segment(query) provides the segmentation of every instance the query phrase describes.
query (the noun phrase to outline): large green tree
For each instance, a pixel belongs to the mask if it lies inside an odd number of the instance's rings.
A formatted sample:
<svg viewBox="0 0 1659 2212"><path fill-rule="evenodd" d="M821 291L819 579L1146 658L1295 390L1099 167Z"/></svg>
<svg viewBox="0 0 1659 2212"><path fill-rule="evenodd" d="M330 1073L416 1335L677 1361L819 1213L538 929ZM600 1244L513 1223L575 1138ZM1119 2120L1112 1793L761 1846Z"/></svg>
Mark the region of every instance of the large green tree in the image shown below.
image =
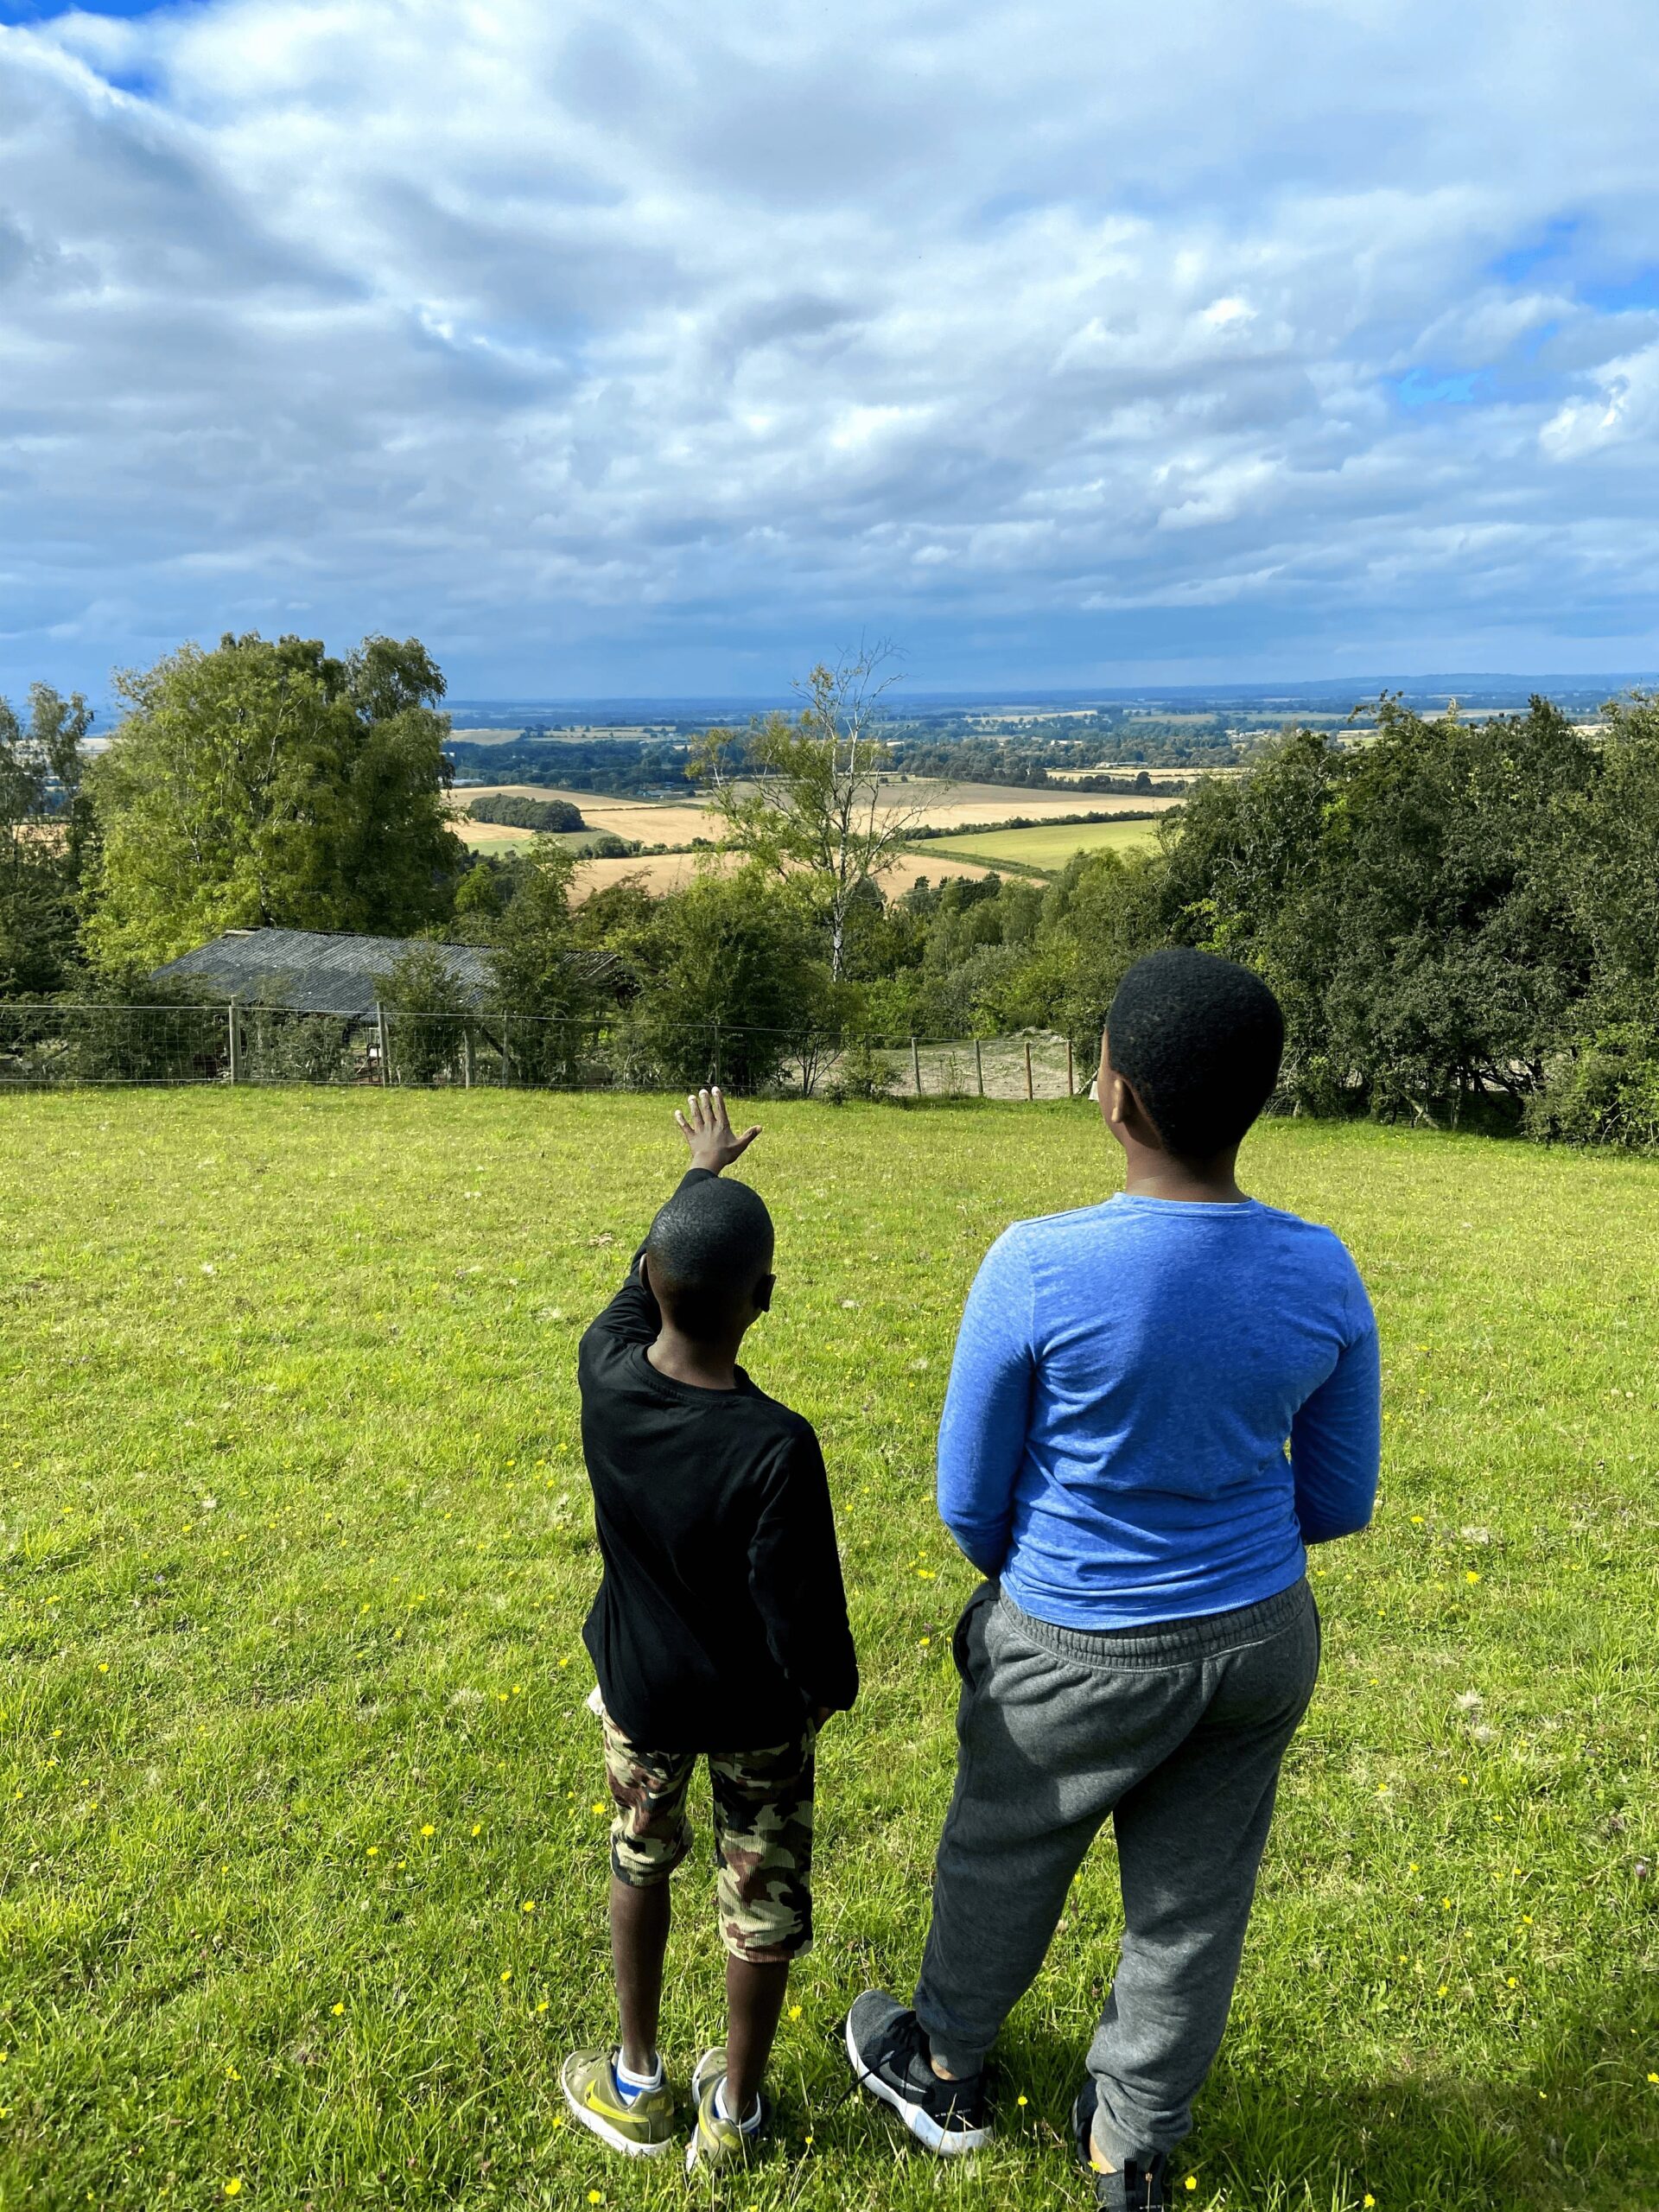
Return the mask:
<svg viewBox="0 0 1659 2212"><path fill-rule="evenodd" d="M630 1049L640 1071L649 1068L677 1086L717 1080L749 1090L771 1084L787 1062L814 1064L817 1039L839 1022L839 995L829 976L819 922L803 886L777 880L753 864L729 874L703 872L683 890L657 902L653 925L642 931L637 914L620 909L608 939L645 982L627 1024Z"/></svg>
<svg viewBox="0 0 1659 2212"><path fill-rule="evenodd" d="M145 671L120 674L114 687L127 709L109 749L87 776L99 833L84 936L95 963L116 973L149 969L232 927L274 926L404 935L443 919L464 849L448 826L443 677L419 641L372 637L343 658L328 656L317 640L226 636L213 652L188 645Z"/></svg>
<svg viewBox="0 0 1659 2212"><path fill-rule="evenodd" d="M1356 1108L1440 1122L1504 1096L1518 1106L1543 1090L1554 1056L1566 1047L1591 975L1592 949L1563 874L1560 855L1568 816L1602 781L1601 752L1543 700L1524 715L1469 722L1453 714L1429 722L1383 701L1375 741L1343 750L1315 733L1293 732L1247 777L1199 786L1169 844L1160 903L1164 934L1247 961L1274 985L1287 1012L1286 1090L1313 1111Z"/></svg>
<svg viewBox="0 0 1659 2212"><path fill-rule="evenodd" d="M6 701L0 698L0 998L29 997L56 992L68 979L75 960L78 891L86 842L86 813L82 796L83 742L93 718L79 694L66 699L48 685L36 683L30 690L29 718L22 721Z"/></svg>

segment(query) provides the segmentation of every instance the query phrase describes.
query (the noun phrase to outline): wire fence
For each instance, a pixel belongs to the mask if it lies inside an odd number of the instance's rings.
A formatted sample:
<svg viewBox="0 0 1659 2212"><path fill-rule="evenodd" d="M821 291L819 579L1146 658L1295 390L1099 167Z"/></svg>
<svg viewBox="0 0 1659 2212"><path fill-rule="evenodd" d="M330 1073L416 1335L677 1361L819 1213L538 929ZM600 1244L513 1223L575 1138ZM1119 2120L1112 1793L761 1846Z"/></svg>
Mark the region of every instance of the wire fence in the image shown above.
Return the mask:
<svg viewBox="0 0 1659 2212"><path fill-rule="evenodd" d="M377 1008L366 1015L302 1013L278 1006L0 1004L0 1087L38 1090L92 1084L171 1086L229 1084L467 1089L481 1087L662 1091L717 1081L752 1096L792 1095L842 1100L924 1097L1046 1101L1074 1096L1089 1084L1065 1038L1041 1031L992 1038L870 1037L804 1027L785 1030L706 1021L676 1025L618 1015L600 1018L461 1015Z"/></svg>

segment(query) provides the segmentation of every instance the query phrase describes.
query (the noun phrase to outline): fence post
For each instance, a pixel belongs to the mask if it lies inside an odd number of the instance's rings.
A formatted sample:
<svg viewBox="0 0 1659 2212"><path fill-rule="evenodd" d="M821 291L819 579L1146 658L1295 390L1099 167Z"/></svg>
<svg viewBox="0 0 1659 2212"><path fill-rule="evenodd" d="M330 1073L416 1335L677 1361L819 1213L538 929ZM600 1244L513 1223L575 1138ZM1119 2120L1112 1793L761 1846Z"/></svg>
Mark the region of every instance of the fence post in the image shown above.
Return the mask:
<svg viewBox="0 0 1659 2212"><path fill-rule="evenodd" d="M474 1070L474 1057L473 1039L470 1026L463 1029L463 1087L469 1090L473 1086Z"/></svg>
<svg viewBox="0 0 1659 2212"><path fill-rule="evenodd" d="M239 1081L241 1075L241 1057L239 1029L236 1001L232 998L227 1008L230 1081L233 1084Z"/></svg>
<svg viewBox="0 0 1659 2212"><path fill-rule="evenodd" d="M982 1044L980 1038L976 1036L975 1042L976 1063L978 1096L983 1100L985 1094Z"/></svg>
<svg viewBox="0 0 1659 2212"><path fill-rule="evenodd" d="M1031 1045L1028 1038L1025 1044L1025 1058L1026 1092L1028 1103L1034 1098Z"/></svg>
<svg viewBox="0 0 1659 2212"><path fill-rule="evenodd" d="M502 1027L502 1041L500 1081L502 1087L509 1087L511 1072L510 1024L504 1015Z"/></svg>
<svg viewBox="0 0 1659 2212"><path fill-rule="evenodd" d="M717 1087L721 1084L721 1026L719 1017L713 1017L713 1081Z"/></svg>
<svg viewBox="0 0 1659 2212"><path fill-rule="evenodd" d="M1071 1040L1068 1035L1066 1045L1066 1057L1068 1097L1075 1097L1075 1090L1073 1049Z"/></svg>
<svg viewBox="0 0 1659 2212"><path fill-rule="evenodd" d="M390 1084L389 1033L385 1008L377 1001L374 1009L377 1027L379 1054L379 1076L381 1087L386 1087Z"/></svg>
<svg viewBox="0 0 1659 2212"><path fill-rule="evenodd" d="M919 1098L922 1094L922 1084L917 1042L913 1034L910 1039L912 1060L914 1095Z"/></svg>

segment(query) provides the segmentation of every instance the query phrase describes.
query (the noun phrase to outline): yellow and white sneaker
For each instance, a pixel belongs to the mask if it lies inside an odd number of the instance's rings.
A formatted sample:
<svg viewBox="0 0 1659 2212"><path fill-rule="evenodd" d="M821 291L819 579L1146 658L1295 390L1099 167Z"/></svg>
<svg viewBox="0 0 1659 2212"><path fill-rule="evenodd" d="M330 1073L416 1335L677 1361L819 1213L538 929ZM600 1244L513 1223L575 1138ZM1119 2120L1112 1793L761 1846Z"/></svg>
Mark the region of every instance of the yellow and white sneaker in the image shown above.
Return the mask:
<svg viewBox="0 0 1659 2212"><path fill-rule="evenodd" d="M684 2161L688 2175L702 2165L741 2163L753 2154L771 2130L772 2113L770 2101L761 2093L759 2119L747 2128L725 2118L717 2108L716 2095L726 2073L726 2051L722 2046L706 2050L694 2070L690 2089L696 2118Z"/></svg>
<svg viewBox="0 0 1659 2212"><path fill-rule="evenodd" d="M563 2063L560 2077L565 2099L574 2118L613 2149L627 2156L654 2157L666 2153L675 2140L675 2099L665 2076L661 2087L644 2091L631 2102L620 2096L615 2077L616 2050L574 2051Z"/></svg>

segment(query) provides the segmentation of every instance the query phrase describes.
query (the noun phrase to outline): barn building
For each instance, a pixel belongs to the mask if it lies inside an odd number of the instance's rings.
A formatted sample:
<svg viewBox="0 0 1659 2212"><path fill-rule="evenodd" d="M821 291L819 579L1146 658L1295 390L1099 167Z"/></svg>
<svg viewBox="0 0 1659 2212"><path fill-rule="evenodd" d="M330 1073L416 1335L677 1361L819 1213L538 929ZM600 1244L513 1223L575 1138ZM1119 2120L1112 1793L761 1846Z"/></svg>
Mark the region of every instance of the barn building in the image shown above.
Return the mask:
<svg viewBox="0 0 1659 2212"><path fill-rule="evenodd" d="M231 931L153 971L152 982L184 983L206 997L365 1021L373 1020L384 978L410 946L408 941L393 938L268 928ZM435 946L459 993L467 1003L482 1010L489 987L488 954L481 948L448 944Z"/></svg>

